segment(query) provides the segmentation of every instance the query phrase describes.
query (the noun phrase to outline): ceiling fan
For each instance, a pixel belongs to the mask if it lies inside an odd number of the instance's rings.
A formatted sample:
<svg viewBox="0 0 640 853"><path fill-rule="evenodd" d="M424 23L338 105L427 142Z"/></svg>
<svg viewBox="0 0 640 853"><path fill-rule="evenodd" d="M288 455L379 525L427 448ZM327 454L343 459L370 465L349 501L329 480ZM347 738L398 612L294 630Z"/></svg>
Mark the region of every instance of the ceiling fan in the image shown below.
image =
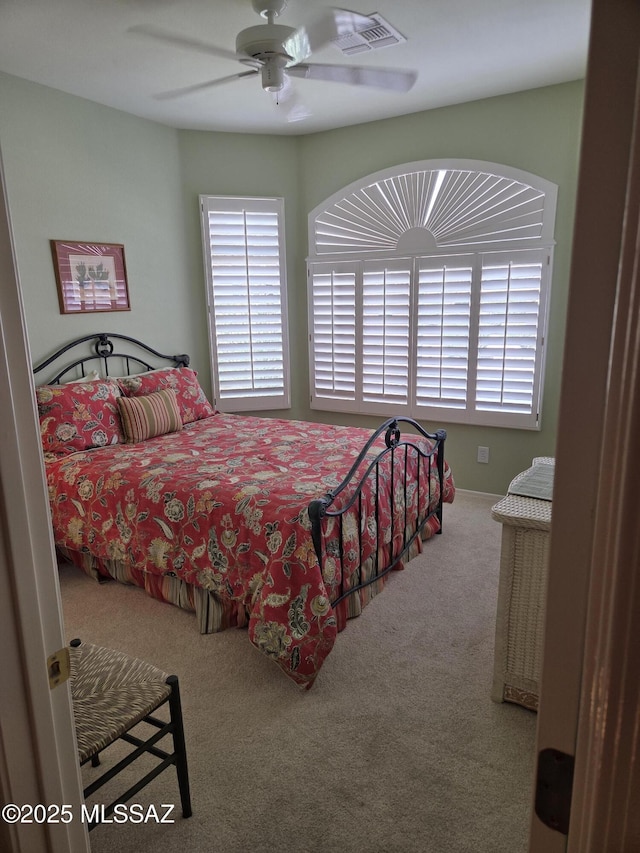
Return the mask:
<svg viewBox="0 0 640 853"><path fill-rule="evenodd" d="M265 23L243 29L237 36L235 52L197 39L170 32L153 26L138 25L130 28L129 32L153 38L175 46L200 51L212 56L236 60L250 69L161 94L157 98L175 98L239 79L260 75L263 89L278 98L283 96L292 100L289 78L294 77L352 84L404 92L412 87L417 77L416 72L409 70L346 65L320 64L306 62L312 53L339 37L360 32L376 25L374 20L358 13L336 8L327 9L314 21L296 28L273 22L286 8L287 0L252 0L253 9L265 19Z"/></svg>

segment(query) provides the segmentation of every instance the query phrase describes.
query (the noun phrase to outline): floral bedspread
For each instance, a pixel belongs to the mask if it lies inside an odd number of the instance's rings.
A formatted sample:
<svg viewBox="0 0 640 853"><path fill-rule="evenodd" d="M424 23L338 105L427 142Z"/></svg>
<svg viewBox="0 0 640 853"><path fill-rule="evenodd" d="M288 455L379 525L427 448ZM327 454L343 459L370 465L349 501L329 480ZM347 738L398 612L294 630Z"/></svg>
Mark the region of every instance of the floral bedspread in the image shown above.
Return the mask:
<svg viewBox="0 0 640 853"><path fill-rule="evenodd" d="M249 614L250 642L274 660L298 683L310 687L333 645L339 627L330 601L334 599L343 568L336 554L328 546L323 577L312 542L307 503L339 485L371 433L367 430L295 421L218 414L189 424L181 431L131 445L120 444L75 453L46 463L55 542L64 549L89 552L101 559L122 561L141 570L161 575L169 573L227 599L242 602ZM444 500L453 500L453 482L448 471ZM355 552L344 556L355 561Z"/></svg>

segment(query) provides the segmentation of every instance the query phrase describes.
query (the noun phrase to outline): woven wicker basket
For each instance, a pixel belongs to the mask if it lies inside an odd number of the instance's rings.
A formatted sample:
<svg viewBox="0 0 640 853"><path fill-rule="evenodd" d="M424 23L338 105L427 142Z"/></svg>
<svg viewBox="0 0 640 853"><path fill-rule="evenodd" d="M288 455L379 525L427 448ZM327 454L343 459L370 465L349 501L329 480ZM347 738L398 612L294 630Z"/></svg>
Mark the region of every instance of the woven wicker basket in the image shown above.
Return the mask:
<svg viewBox="0 0 640 853"><path fill-rule="evenodd" d="M544 629L546 585L552 502L509 494L492 508L492 518L503 525L495 641L494 674L491 698L496 702L511 701L533 710L537 709L538 703ZM532 464L555 462L553 457L536 457ZM510 491L527 472L522 472L509 484Z"/></svg>

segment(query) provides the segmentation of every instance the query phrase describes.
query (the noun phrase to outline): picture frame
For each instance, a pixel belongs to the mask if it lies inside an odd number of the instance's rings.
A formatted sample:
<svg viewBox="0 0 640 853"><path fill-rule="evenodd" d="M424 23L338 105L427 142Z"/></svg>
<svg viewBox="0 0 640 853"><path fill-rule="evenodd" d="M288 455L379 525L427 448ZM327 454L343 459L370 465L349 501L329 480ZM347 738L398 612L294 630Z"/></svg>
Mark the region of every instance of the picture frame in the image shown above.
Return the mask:
<svg viewBox="0 0 640 853"><path fill-rule="evenodd" d="M76 314L121 311L130 311L130 306L125 257L124 245L112 243L52 240L50 242L61 314Z"/></svg>

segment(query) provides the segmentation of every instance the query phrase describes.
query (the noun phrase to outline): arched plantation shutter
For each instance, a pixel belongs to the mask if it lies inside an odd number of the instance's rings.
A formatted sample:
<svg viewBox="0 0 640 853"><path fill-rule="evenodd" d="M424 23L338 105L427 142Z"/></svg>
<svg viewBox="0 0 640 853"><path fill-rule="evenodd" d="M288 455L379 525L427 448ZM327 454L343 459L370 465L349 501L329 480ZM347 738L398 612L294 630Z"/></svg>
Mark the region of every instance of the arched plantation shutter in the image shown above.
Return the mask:
<svg viewBox="0 0 640 853"><path fill-rule="evenodd" d="M557 188L546 180L506 167L474 161L432 161L404 166L373 175L341 191L316 208L309 216L309 263L310 359L313 408L386 414L405 412L457 422L535 428L539 425L545 335ZM323 294L327 282L349 276L349 303L330 315ZM326 377L349 376L349 391ZM348 326L350 347L336 346Z"/></svg>

